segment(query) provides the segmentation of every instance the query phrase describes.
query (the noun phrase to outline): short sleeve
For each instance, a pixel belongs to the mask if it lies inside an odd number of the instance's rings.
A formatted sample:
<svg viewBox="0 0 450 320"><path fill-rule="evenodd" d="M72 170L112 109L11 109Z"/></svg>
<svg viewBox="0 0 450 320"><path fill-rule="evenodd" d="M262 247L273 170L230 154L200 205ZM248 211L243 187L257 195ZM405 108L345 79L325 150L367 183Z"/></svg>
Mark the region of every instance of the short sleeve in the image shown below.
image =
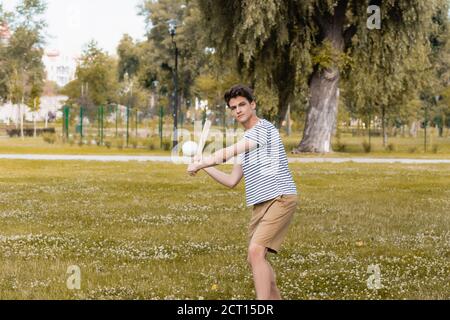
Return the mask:
<svg viewBox="0 0 450 320"><path fill-rule="evenodd" d="M244 138L254 141L261 147L267 145L268 141L268 134L267 129L261 126L255 126L255 127L249 130L244 134Z"/></svg>

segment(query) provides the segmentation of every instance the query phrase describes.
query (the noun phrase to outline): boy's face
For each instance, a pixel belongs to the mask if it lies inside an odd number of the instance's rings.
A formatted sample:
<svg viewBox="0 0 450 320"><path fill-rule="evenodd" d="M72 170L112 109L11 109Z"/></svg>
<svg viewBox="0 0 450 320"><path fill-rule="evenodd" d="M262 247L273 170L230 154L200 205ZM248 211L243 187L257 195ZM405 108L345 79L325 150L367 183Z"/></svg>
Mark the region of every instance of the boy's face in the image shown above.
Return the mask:
<svg viewBox="0 0 450 320"><path fill-rule="evenodd" d="M242 97L238 96L240 97L232 98L229 103L229 108L231 111L234 118L240 123L246 123L254 114L255 109L256 111L256 103L254 102L250 103L246 98Z"/></svg>

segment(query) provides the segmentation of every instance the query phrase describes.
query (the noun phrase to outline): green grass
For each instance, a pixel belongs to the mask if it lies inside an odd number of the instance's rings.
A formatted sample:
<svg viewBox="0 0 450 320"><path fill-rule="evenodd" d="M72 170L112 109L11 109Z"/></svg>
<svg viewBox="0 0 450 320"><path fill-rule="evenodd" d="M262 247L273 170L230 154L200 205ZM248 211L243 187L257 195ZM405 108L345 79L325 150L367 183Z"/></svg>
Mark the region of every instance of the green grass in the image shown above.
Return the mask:
<svg viewBox="0 0 450 320"><path fill-rule="evenodd" d="M0 160L0 262L0 299L254 299L254 293L250 270L246 263L246 228L252 211L244 206L243 183L232 191L214 183L203 173L194 178L186 176L185 166L148 163L34 162ZM291 168L300 191L300 204L281 254L271 258L284 299L450 299L450 285L449 281L450 165L428 165L294 164ZM80 266L82 275L81 291L71 291L66 288L67 268L72 265ZM380 265L382 290L371 290L366 286L368 265Z"/></svg>
<svg viewBox="0 0 450 320"><path fill-rule="evenodd" d="M136 149L132 147L131 142L129 148L120 149L114 146L108 148L104 146L88 145L84 145L80 146L76 143L72 145L59 142L52 144L47 143L41 138L27 138L23 139L19 138L2 138L0 141L0 154L50 154L73 155L168 155L171 153L161 150L150 150L145 148L141 145Z"/></svg>
<svg viewBox="0 0 450 320"><path fill-rule="evenodd" d="M388 137L388 145L391 145L391 149L383 147L382 137L373 137L371 141L372 150L368 153L364 151L363 143L368 141L368 137L361 137L342 134L340 139L334 138L332 143L334 152L324 155L319 155L325 157L360 157L383 158L421 158L425 159L429 158L438 159L450 159L450 136L440 138L434 135L428 138L427 147L427 152L424 151L424 141L423 137L414 138L408 137ZM293 148L297 147L301 139L301 135L295 134L289 137L283 136L286 151L290 152ZM317 157L317 155L300 154L302 155L290 155L294 157Z"/></svg>
<svg viewBox="0 0 450 320"><path fill-rule="evenodd" d="M428 137L428 145L427 152L424 152L424 141L422 135L416 138L404 137L390 137L388 141L391 147L390 149L382 147L382 137L372 137L372 150L369 154L364 151L363 143L368 141L367 137L354 137L349 134L341 134L341 139L333 138L333 152L325 155L313 154L289 155L293 157L360 157L383 158L411 158L434 159L450 159L450 136L439 138L434 130ZM80 155L170 155L170 151L160 150L160 142L158 137L154 136L150 139L139 138L138 143L138 147L133 149L134 136L134 132L131 133L129 148L121 149L117 147L117 140L110 138L105 140L112 141L112 146L108 148L104 146L100 147L91 144L80 146L78 144L79 138L74 139L72 145L68 143L64 144L59 137L54 145L46 142L41 138L27 138L23 139L17 138L0 138L0 154L49 154ZM293 148L297 147L301 139L301 135L297 133L287 137L282 129L281 133L287 152L290 153ZM97 132L93 131L89 136L89 140L94 140ZM148 145L149 140L153 142L154 150L149 150ZM194 128L191 126L184 128L192 133ZM171 138L168 136L164 138L171 146ZM217 131L222 128L214 127ZM171 130L165 130L170 134Z"/></svg>

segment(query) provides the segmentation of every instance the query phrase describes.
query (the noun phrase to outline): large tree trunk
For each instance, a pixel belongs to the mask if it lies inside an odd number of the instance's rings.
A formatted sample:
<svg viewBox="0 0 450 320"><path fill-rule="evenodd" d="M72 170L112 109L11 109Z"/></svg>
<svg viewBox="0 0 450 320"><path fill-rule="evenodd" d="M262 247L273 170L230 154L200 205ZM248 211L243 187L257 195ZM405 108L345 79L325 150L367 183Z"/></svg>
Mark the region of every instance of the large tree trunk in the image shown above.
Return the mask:
<svg viewBox="0 0 450 320"><path fill-rule="evenodd" d="M303 138L298 147L293 153L311 152L316 153L327 153L332 152L331 142L333 129L337 118L339 88L340 72L338 66L334 66L330 68L323 70L317 67L312 76L310 84L310 103L307 115ZM336 53L344 51L345 45L348 40L344 29L344 25L348 0L340 0L335 8L333 15L326 15L322 17L315 17L318 21L322 31L324 42L329 40L333 49Z"/></svg>
<svg viewBox="0 0 450 320"><path fill-rule="evenodd" d="M336 120L338 101L339 70L335 69L334 73L329 71L321 72L316 71L313 76L310 88L311 94L310 107L307 114L306 124L302 141L295 152L328 153L332 151L331 146L332 131Z"/></svg>

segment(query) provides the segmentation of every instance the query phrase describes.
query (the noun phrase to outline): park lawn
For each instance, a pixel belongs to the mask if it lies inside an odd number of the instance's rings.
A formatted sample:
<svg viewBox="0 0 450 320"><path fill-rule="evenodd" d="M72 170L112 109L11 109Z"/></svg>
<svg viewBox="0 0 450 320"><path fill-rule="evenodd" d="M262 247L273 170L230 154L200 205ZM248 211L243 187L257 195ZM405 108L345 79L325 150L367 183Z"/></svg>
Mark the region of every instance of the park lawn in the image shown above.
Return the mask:
<svg viewBox="0 0 450 320"><path fill-rule="evenodd" d="M324 158L402 158L427 159L450 159L450 138L441 138L435 141L432 145L438 145L438 151L433 153L431 145L427 153L423 153L423 142L421 139L401 138L390 138L396 147L395 151L387 151L382 148L381 138L373 138L374 151L370 153L365 153L362 148L363 137L344 137L341 141L346 144L347 151L343 152L334 152L327 154L302 154L298 155L290 154L290 151L297 146L301 138L297 134L289 137L283 135L283 140L289 157L315 158L317 157ZM159 149L158 139L153 138L157 147L154 151L142 146L146 139L141 139L138 148L127 148L119 149L114 146L108 148L103 146L87 145L80 146L60 143L51 144L44 142L42 138L2 138L0 141L0 154L42 154L46 155L50 154L69 155L122 155L145 156L170 156L171 152ZM411 149L416 149L412 153Z"/></svg>
<svg viewBox="0 0 450 320"><path fill-rule="evenodd" d="M364 151L363 143L368 141L367 137L344 135L344 133L340 139L334 138L332 143L334 152L320 155L316 154L311 154L289 155L293 157L306 157L343 158L351 157L386 158L405 158L428 159L450 159L450 136L441 138L437 137L429 138L427 144L427 152L424 152L424 141L423 137L414 138L406 137L390 137L387 142L391 149L383 147L382 137L373 137L371 141L372 150L368 153ZM288 153L297 146L301 140L301 135L297 134L289 137L282 133L283 140Z"/></svg>
<svg viewBox="0 0 450 320"><path fill-rule="evenodd" d="M60 143L50 144L46 142L41 138L27 138L23 139L19 138L5 138L0 138L0 154L40 154L47 155L51 154L66 155L146 155L165 156L170 155L171 152L159 150L150 150L141 146L135 149L134 147L119 149L115 147L108 148L104 146L88 145L79 146L77 143L73 145Z"/></svg>
<svg viewBox="0 0 450 320"><path fill-rule="evenodd" d="M246 227L252 211L244 205L243 182L232 191L213 182L202 172L196 177L187 177L185 167L171 164L19 161L0 160L0 299L254 299L251 274L246 262ZM271 256L282 294L287 299L450 299L450 215L450 165L432 165L294 164L291 168L300 191L300 205L282 251L279 256ZM67 290L68 266L77 265L81 270L81 290ZM382 289L369 289L367 284L369 265L379 265Z"/></svg>

